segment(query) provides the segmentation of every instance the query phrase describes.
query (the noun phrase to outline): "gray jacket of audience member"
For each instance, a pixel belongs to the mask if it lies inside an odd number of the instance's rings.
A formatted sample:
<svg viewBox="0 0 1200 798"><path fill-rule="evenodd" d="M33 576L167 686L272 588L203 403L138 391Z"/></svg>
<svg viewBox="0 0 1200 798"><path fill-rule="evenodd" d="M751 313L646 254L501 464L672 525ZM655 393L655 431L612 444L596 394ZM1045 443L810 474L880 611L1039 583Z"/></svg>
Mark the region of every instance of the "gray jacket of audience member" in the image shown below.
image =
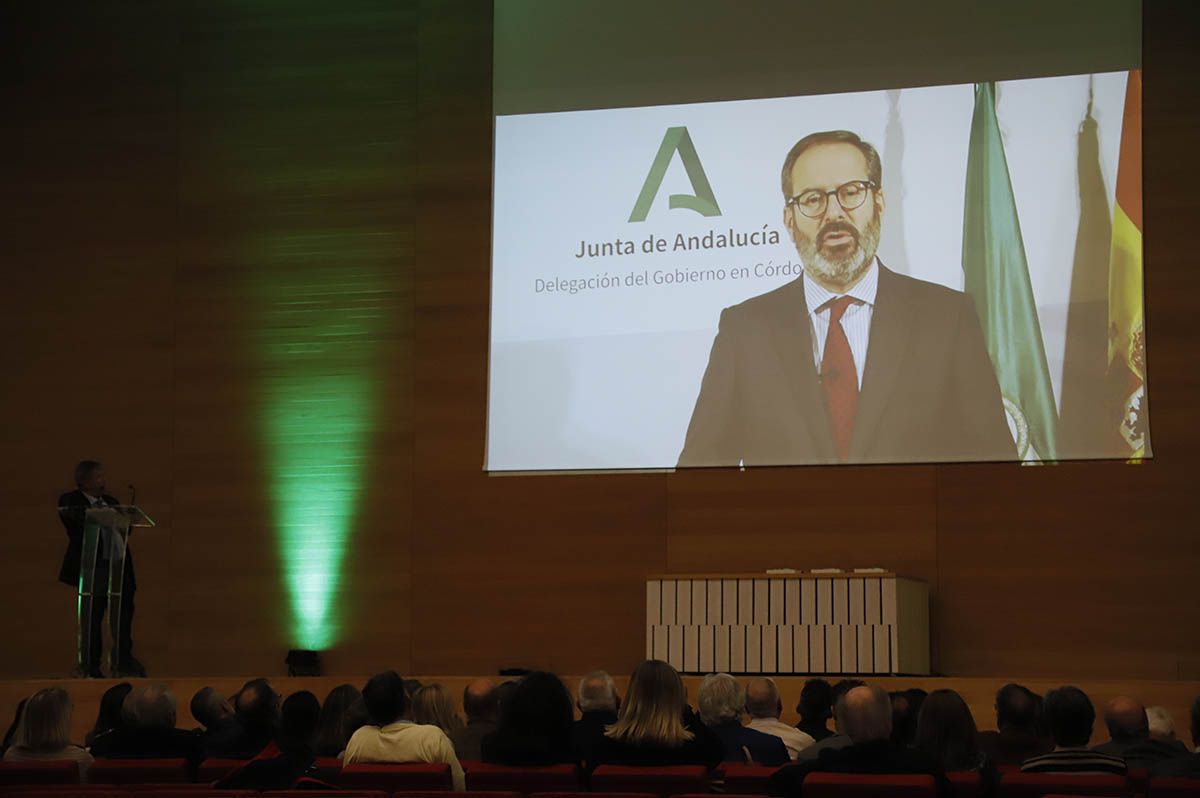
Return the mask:
<svg viewBox="0 0 1200 798"><path fill-rule="evenodd" d="M840 749L852 745L852 741L847 735L836 733L828 737L815 743L799 752L796 762L815 761L819 756L821 751L828 749Z"/></svg>

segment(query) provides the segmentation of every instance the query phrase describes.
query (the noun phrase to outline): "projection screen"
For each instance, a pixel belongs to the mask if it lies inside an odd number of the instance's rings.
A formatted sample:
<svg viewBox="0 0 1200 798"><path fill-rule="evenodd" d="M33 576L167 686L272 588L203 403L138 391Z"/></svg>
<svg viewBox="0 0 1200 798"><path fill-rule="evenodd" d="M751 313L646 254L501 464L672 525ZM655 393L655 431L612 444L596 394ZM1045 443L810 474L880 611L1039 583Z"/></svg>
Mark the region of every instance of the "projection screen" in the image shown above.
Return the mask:
<svg viewBox="0 0 1200 798"><path fill-rule="evenodd" d="M487 471L665 469L677 467L1141 458L1150 456L1142 291L1139 7L1112 2L1086 22L1029 5L989 21L940 3L909 19L882 3L849 28L835 11L815 19L787 3L560 4L516 1L496 3L492 286Z"/></svg>

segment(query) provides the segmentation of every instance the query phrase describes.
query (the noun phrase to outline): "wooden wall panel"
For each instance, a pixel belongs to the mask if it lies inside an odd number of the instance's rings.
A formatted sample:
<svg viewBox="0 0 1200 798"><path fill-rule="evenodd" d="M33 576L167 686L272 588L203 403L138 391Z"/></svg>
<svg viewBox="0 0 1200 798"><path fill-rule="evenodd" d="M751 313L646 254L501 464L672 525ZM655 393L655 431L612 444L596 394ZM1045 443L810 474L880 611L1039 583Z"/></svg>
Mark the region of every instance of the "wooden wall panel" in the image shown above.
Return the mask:
<svg viewBox="0 0 1200 798"><path fill-rule="evenodd" d="M663 475L511 476L489 478L483 473L488 332L491 130L491 16L472 1L439 2L421 4L419 152L422 164L417 216L415 415L412 627L414 669L455 673L487 672L499 666L524 665L583 671L609 661L618 672L630 669L643 655L644 575L665 565Z"/></svg>
<svg viewBox="0 0 1200 798"><path fill-rule="evenodd" d="M369 435L354 456L363 476L342 580L331 601L341 637L326 659L331 669L408 665L408 605L411 508L413 129L416 97L415 6L361 1L335 11L320 3L267 6L203 2L113 2L58 15L36 2L15 8L5 53L20 62L5 105L19 109L5 128L7 151L21 151L3 216L7 270L26 298L3 316L6 367L16 388L3 393L5 463L0 497L16 514L1 537L4 600L31 607L0 620L0 638L21 640L17 655L0 658L0 675L66 675L73 661L72 591L53 582L65 540L52 509L55 495L69 488L69 467L83 455L106 460L112 493L127 499L127 480L159 526L138 538L137 652L154 673L281 672L291 639L291 609L274 527L272 491L286 462L272 461L266 431L271 399L311 375L366 371L362 396L346 397L350 407L372 407ZM317 347L303 321L313 315L374 325L352 358L339 343L298 377L287 358L271 358L263 341ZM121 302L126 309L81 319L83 300Z"/></svg>
<svg viewBox="0 0 1200 798"><path fill-rule="evenodd" d="M127 26L127 10L111 5L83 7L69 27L40 3L22 8L6 8L3 93L5 120L0 135L5 167L3 212L0 216L5 299L0 317L1 429L0 503L5 507L5 525L0 537L1 591L8 610L0 621L0 674L65 674L73 661L75 597L56 578L66 540L53 508L58 494L71 488L71 467L82 457L104 457L109 461L109 491L128 499L127 482L134 482L150 513L170 521L173 344L172 321L176 151L173 82L148 67L172 62L162 34L170 31L172 15L144 8L137 26ZM154 597L162 598L168 550L160 539L147 538L138 552L147 604L138 618L148 657L165 651L166 615Z"/></svg>

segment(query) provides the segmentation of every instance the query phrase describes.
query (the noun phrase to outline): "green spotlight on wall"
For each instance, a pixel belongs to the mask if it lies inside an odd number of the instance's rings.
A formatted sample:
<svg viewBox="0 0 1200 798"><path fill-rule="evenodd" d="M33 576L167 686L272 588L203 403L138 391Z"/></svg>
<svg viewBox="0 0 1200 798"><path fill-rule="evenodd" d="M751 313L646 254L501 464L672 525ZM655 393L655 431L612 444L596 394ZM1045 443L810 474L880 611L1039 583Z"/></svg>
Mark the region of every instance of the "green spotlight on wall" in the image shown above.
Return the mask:
<svg viewBox="0 0 1200 798"><path fill-rule="evenodd" d="M377 349L383 313L374 247L364 248L356 231L291 234L276 240L260 253L255 282L260 304L261 430L275 532L289 605L289 647L320 651L335 646L342 628L337 599L346 551L351 545L365 482L370 437L376 418Z"/></svg>
<svg viewBox="0 0 1200 798"><path fill-rule="evenodd" d="M369 416L364 398L370 394L368 380L362 375L296 375L276 385L266 407L266 434L272 459L269 465L275 524L292 612L291 643L306 649L323 650L334 644L339 625L330 608L338 588L344 554L349 542L362 488L364 450Z"/></svg>

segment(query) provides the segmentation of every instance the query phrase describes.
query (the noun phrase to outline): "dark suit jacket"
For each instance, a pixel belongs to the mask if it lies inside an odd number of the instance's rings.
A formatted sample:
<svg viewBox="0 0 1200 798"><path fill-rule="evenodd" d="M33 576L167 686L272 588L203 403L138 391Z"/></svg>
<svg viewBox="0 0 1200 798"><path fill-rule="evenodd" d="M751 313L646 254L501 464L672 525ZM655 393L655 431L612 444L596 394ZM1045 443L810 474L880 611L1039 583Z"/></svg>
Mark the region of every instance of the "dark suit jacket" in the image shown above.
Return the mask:
<svg viewBox="0 0 1200 798"><path fill-rule="evenodd" d="M57 507L71 509L64 511L60 510L59 516L68 537L68 545L60 568L59 581L78 588L81 564L84 527L84 513L91 505L84 493L80 489L60 495ZM132 550L126 549L125 572L131 590L136 588ZM120 502L113 496L106 494L100 498L106 505L116 505Z"/></svg>
<svg viewBox="0 0 1200 798"><path fill-rule="evenodd" d="M1185 745L1177 740L1167 741L1147 737L1139 740L1110 741L1093 747L1093 751L1118 756L1125 760L1128 768L1149 768L1161 762L1185 756L1189 753Z"/></svg>
<svg viewBox="0 0 1200 798"><path fill-rule="evenodd" d="M95 758L122 759L148 759L181 758L187 760L190 772L194 773L203 756L199 735L194 732L176 728L168 729L153 729L121 728L97 737L89 750Z"/></svg>
<svg viewBox="0 0 1200 798"><path fill-rule="evenodd" d="M572 746L580 762L589 767L595 758L595 751L602 743L606 728L617 722L618 716L616 712L605 710L591 710L582 712L580 719L576 720L572 728Z"/></svg>
<svg viewBox="0 0 1200 798"><path fill-rule="evenodd" d="M788 796L794 798L801 795L803 782L808 773L819 772L859 774L928 774L934 776L940 795L945 795L948 786L938 764L926 754L917 750L894 746L888 741L881 740L853 745L842 748L824 750L817 759L780 768L768 780L768 793L772 796Z"/></svg>
<svg viewBox="0 0 1200 798"><path fill-rule="evenodd" d="M1186 753L1184 755L1157 763L1150 768L1151 776L1200 779L1200 753Z"/></svg>
<svg viewBox="0 0 1200 798"><path fill-rule="evenodd" d="M753 763L765 766L779 766L790 762L790 756L781 738L744 726L739 723L732 723L709 727L722 743L724 751L724 761L748 764L745 752L748 752Z"/></svg>
<svg viewBox="0 0 1200 798"><path fill-rule="evenodd" d="M1055 748L1053 740L1024 732L1007 729L1002 731L988 730L979 732L977 736L977 747L996 765L1020 765L1027 759L1047 753Z"/></svg>
<svg viewBox="0 0 1200 798"><path fill-rule="evenodd" d="M849 462L870 463L1013 460L1016 456L998 385L971 298L964 293L895 273L881 266L865 367L849 451ZM836 463L838 458L815 361L802 277L775 290L724 309L679 460L679 466L725 466Z"/></svg>

